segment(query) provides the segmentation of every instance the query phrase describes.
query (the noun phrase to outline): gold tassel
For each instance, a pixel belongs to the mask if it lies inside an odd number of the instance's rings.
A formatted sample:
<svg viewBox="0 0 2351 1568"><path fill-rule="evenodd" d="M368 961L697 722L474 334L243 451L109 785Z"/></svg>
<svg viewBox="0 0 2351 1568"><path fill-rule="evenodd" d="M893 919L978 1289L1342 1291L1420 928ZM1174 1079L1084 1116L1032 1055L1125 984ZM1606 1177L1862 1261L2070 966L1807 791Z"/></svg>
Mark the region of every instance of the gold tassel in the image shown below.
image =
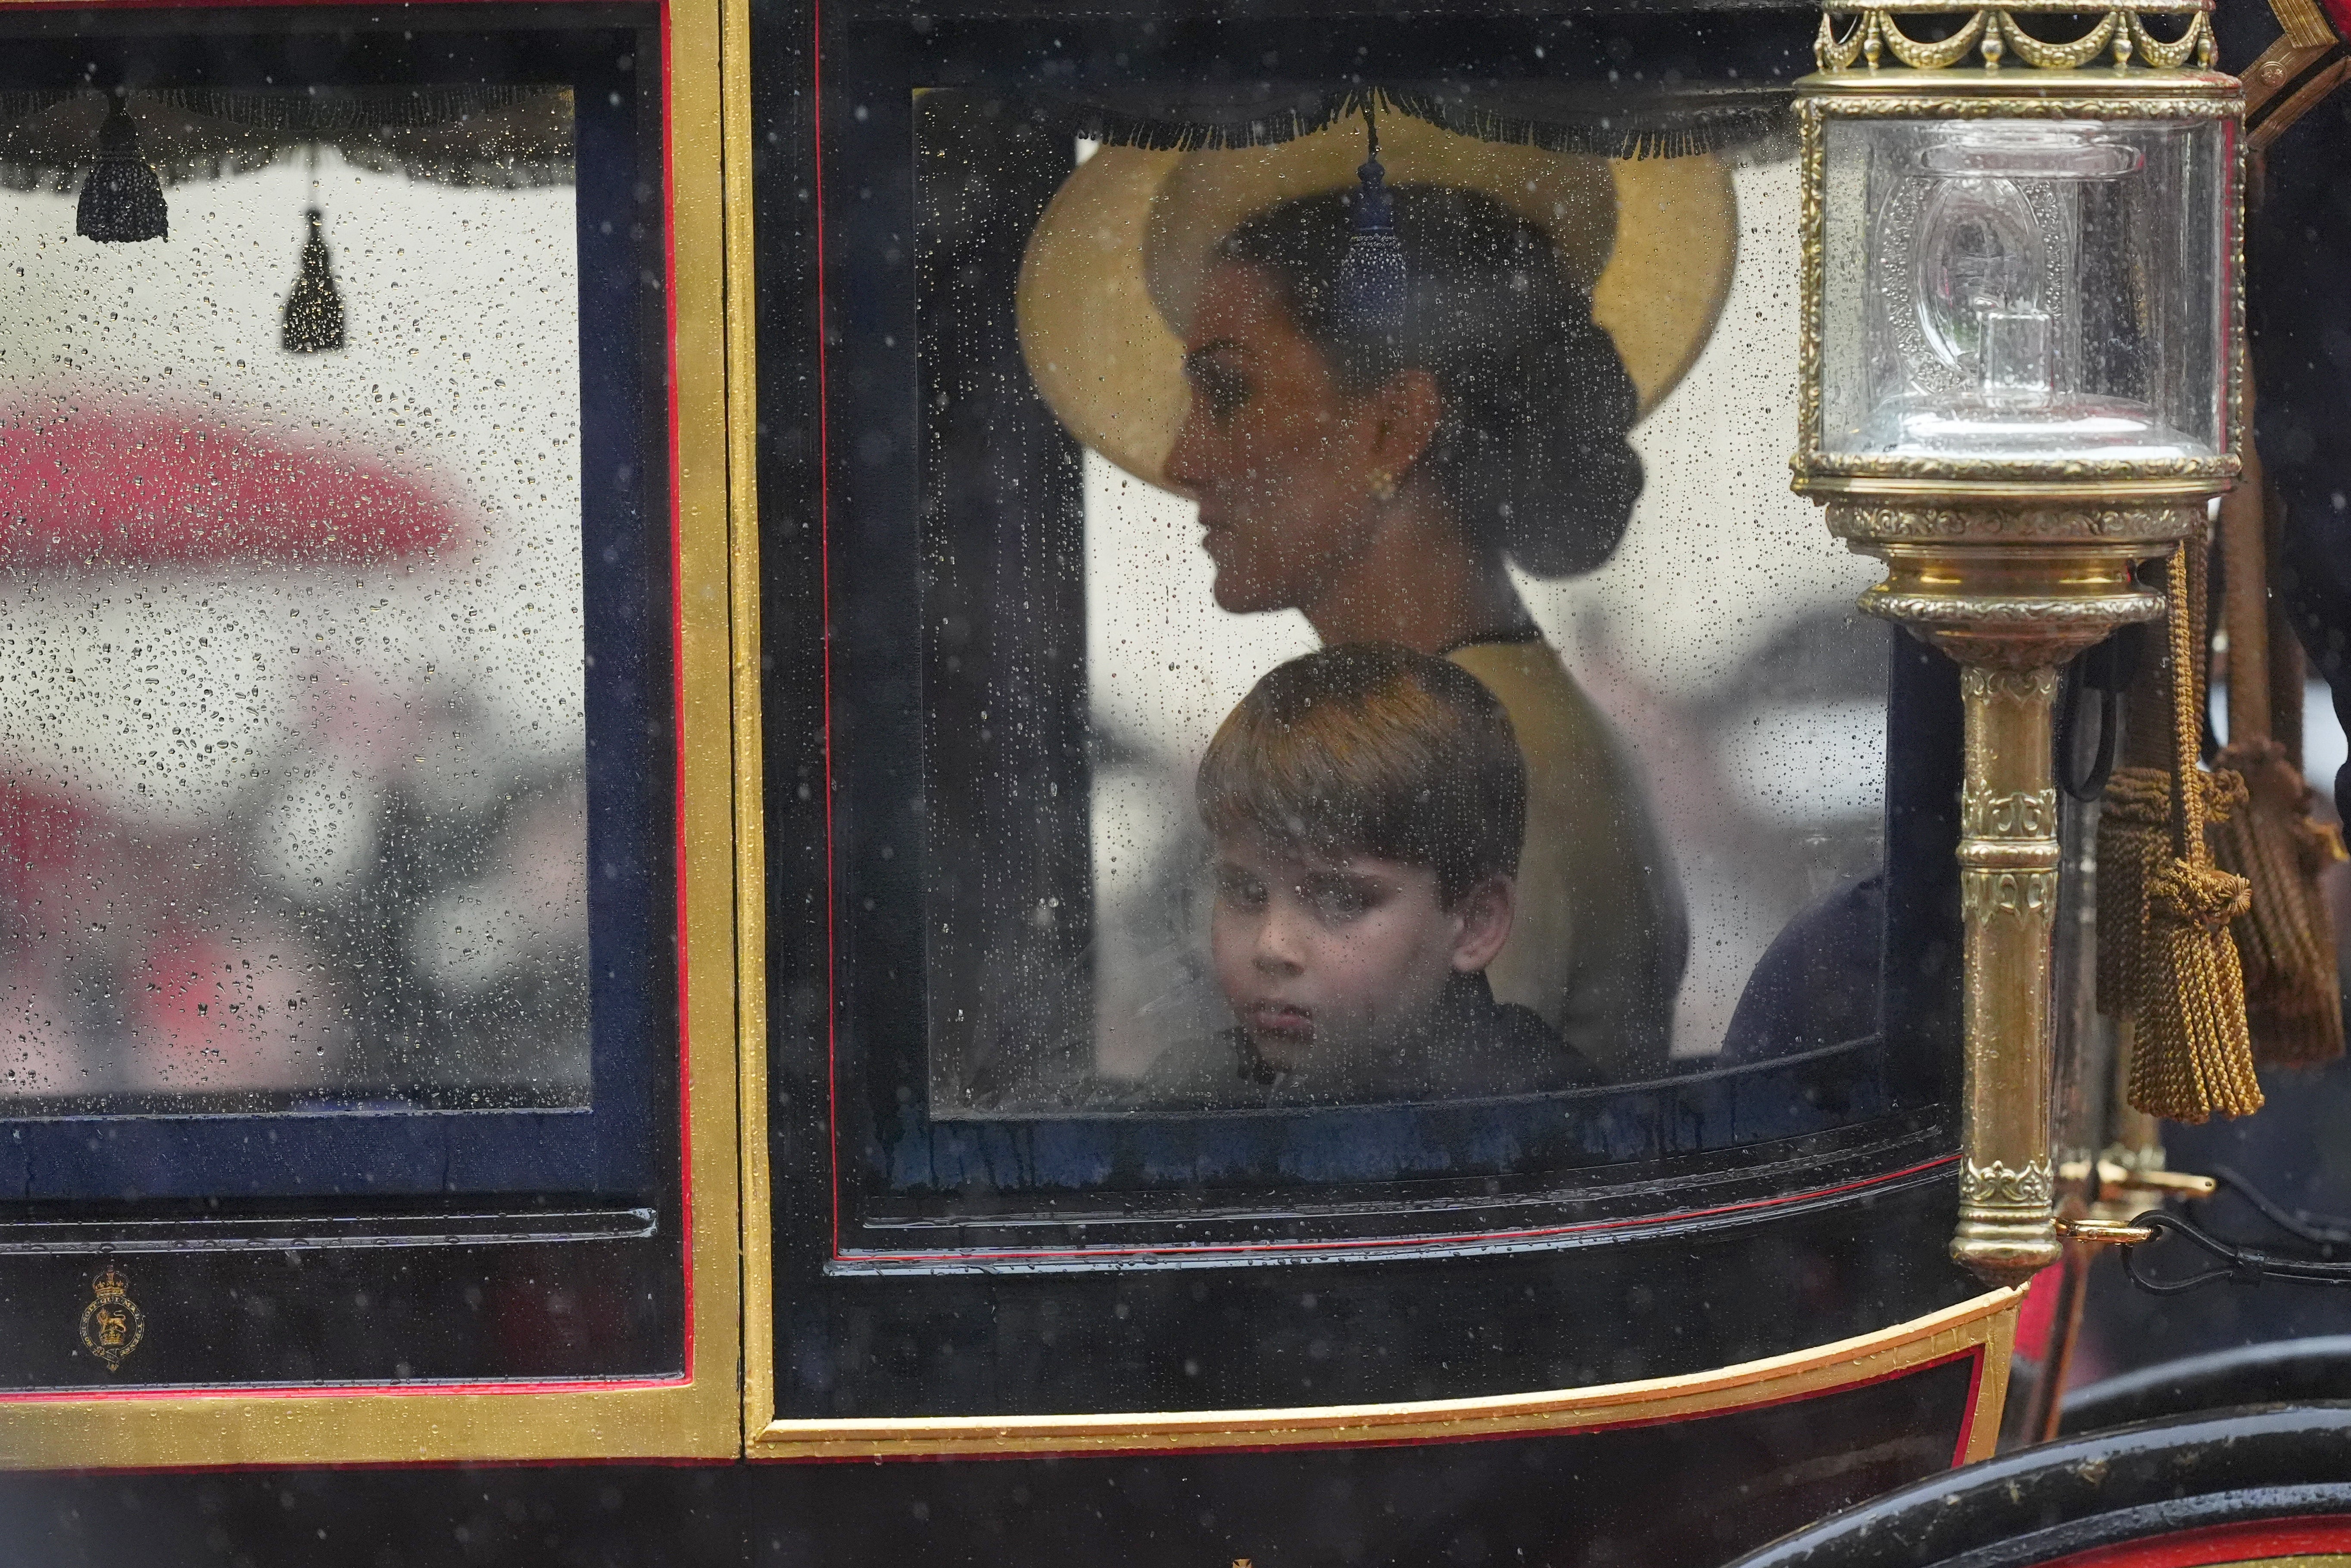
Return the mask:
<svg viewBox="0 0 2351 1568"><path fill-rule="evenodd" d="M2101 1012L2119 1018L2131 1012L2133 999L2147 994L2145 914L2148 881L2169 857L2171 778L2167 769L2124 765L2114 770L2104 792L2096 831L2096 1005Z"/></svg>
<svg viewBox="0 0 2351 1568"><path fill-rule="evenodd" d="M2234 923L2256 1057L2267 1064L2302 1066L2320 1064L2343 1054L2345 1041L2331 919L2316 879L2327 867L2346 857L2342 840L2334 826L2314 821L2310 809L2314 794L2275 740L2259 737L2233 742L2220 753L2220 762L2245 777L2250 798L2248 807L2213 828L2210 836L2216 863L2247 878L2252 889L2249 912Z"/></svg>
<svg viewBox="0 0 2351 1568"><path fill-rule="evenodd" d="M2316 878L2345 854L2339 835L2310 814L2314 794L2302 775L2294 753L2276 737L2280 701L2289 722L2298 719L2299 680L2281 691L2274 665L2296 666L2293 649L2277 647L2271 635L2268 572L2269 504L2257 450L2249 444L2239 485L2221 504L2220 523L2226 567L2225 619L2228 633L2229 742L2217 762L2244 777L2250 796L2249 807L2211 830L2210 843L2217 864L2247 878L2252 886L2251 910L2234 922L2255 1057L2263 1064L2303 1066L2325 1063L2344 1054L2344 1031L2332 921Z"/></svg>
<svg viewBox="0 0 2351 1568"><path fill-rule="evenodd" d="M2144 1113L2199 1125L2214 1114L2248 1115L2262 1105L2248 1039L2241 970L2228 924L2250 908L2251 889L2245 878L2212 867L2206 839L2207 818L2231 815L2244 786L2233 774L2207 775L2199 767L2192 568L2195 541L2176 551L2168 566L2173 734L2172 856L2146 879L2141 926L2145 959L2128 1007L2136 1028L2129 1101Z"/></svg>

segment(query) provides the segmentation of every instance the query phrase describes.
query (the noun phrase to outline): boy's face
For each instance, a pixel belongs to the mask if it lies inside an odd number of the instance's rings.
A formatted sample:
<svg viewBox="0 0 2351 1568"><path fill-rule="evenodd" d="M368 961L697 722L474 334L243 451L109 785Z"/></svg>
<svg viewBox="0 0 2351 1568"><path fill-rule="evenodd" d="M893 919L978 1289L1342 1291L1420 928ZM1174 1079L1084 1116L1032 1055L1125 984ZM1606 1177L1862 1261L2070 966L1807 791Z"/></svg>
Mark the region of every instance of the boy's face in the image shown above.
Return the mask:
<svg viewBox="0 0 2351 1568"><path fill-rule="evenodd" d="M1327 858L1274 853L1252 840L1230 839L1219 843L1211 947L1220 985L1238 1021L1268 1064L1287 1072L1315 1059L1328 1063L1389 1038L1426 1014L1451 974L1483 970L1503 945L1510 925L1511 881L1498 877L1468 892L1449 909L1440 901L1435 868L1364 856Z"/></svg>

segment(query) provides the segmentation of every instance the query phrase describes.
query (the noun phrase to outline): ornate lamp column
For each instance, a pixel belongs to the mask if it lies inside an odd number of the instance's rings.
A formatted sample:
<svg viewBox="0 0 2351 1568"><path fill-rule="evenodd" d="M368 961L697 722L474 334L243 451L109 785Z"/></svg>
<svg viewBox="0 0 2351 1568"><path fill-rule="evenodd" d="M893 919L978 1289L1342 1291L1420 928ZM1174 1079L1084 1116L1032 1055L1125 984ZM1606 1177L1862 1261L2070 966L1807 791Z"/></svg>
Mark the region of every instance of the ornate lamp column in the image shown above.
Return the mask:
<svg viewBox="0 0 2351 1568"><path fill-rule="evenodd" d="M1961 1202L1951 1253L1989 1282L2015 1284L2057 1259L2050 1127L2052 943L2059 857L2051 753L2052 705L2061 666L2123 624L2160 616L2163 600L2137 585L2133 567L2202 533L2210 500L2229 487L2238 466L2240 84L2213 71L2207 0L2162 0L2109 12L2086 34L2060 42L2043 36L2053 14L2081 15L2077 3L1955 12L1945 0L1896 0L1866 9L1830 6L1816 47L1819 72L1798 84L1804 157L1805 306L1798 491L1825 504L1831 530L1888 567L1861 607L1901 622L1961 662L1967 742L1960 846L1966 1058Z"/></svg>

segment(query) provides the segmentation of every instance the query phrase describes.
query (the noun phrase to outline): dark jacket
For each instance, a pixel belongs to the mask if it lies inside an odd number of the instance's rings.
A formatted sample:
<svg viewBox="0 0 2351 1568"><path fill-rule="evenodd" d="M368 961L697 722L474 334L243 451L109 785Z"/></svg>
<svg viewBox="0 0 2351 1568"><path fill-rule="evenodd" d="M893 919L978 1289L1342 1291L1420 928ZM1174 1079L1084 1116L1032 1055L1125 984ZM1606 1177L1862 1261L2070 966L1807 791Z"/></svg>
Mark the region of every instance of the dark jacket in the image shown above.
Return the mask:
<svg viewBox="0 0 2351 1568"><path fill-rule="evenodd" d="M1558 1091L1603 1082L1599 1071L1529 1007L1497 1002L1483 972L1454 975L1424 1023L1406 1033L1375 1058L1283 1072L1261 1057L1245 1027L1219 1031L1210 1050L1170 1049L1148 1072L1132 1095L1153 1109L1231 1109L1485 1098Z"/></svg>

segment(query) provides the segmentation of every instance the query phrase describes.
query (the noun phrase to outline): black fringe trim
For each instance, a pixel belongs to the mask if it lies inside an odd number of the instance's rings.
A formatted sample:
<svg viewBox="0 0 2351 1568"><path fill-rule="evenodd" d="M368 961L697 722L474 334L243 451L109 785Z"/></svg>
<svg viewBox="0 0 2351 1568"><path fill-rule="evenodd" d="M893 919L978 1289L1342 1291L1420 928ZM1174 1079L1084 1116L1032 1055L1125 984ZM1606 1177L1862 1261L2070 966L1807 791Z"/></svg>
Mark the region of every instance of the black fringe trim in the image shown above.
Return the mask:
<svg viewBox="0 0 2351 1568"><path fill-rule="evenodd" d="M80 89L49 88L0 88L0 126L5 126L42 112L72 97Z"/></svg>
<svg viewBox="0 0 2351 1568"><path fill-rule="evenodd" d="M1074 135L1111 145L1161 151L1227 151L1281 144L1373 110L1411 116L1458 134L1499 143L1535 146L1550 151L1625 159L1673 158L1784 143L1795 127L1792 104L1785 91L1759 90L1623 100L1607 104L1503 104L1488 98L1394 86L1363 86L1270 109L1259 106L1228 116L1201 104L1188 113L1144 114L1092 102L1069 104L1055 117Z"/></svg>
<svg viewBox="0 0 2351 1568"><path fill-rule="evenodd" d="M319 89L235 90L195 88L133 90L128 103L136 118L143 102L178 112L177 134L155 134L142 126L141 155L167 186L255 171L314 145L330 147L354 166L430 182L479 188L528 189L572 184L576 178L573 117L568 88L496 86L434 86ZM87 89L0 91L0 189L75 191L97 153L96 135L65 137L60 128L39 126L36 118L87 93Z"/></svg>
<svg viewBox="0 0 2351 1568"><path fill-rule="evenodd" d="M495 85L261 89L166 88L141 95L192 114L225 120L262 132L307 139L393 129L452 129L500 111L537 106L565 94L569 89Z"/></svg>

